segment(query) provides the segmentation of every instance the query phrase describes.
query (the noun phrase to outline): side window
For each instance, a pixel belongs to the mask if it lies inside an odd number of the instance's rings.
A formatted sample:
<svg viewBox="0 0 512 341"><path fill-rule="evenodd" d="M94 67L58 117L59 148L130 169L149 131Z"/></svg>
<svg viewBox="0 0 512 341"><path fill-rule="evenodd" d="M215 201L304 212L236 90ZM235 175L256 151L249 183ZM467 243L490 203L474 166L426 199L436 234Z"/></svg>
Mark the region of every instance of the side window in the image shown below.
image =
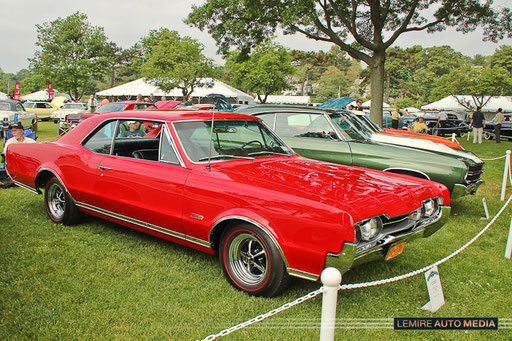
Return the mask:
<svg viewBox="0 0 512 341"><path fill-rule="evenodd" d="M16 110L19 111L25 111L24 107L19 103L16 103Z"/></svg>
<svg viewBox="0 0 512 341"><path fill-rule="evenodd" d="M161 131L160 134L161 134L160 155L160 161L166 162L168 163L179 164L179 162L175 152L172 146L172 143L169 138L167 133L165 131Z"/></svg>
<svg viewBox="0 0 512 341"><path fill-rule="evenodd" d="M46 109L51 109L52 107L50 104L46 103L44 105Z"/></svg>
<svg viewBox="0 0 512 341"><path fill-rule="evenodd" d="M117 134L117 137L140 138L145 136L146 134L146 127L144 123L139 121L135 121L122 120L121 122L120 120L119 130Z"/></svg>
<svg viewBox="0 0 512 341"><path fill-rule="evenodd" d="M97 131L84 143L84 147L91 151L95 153L104 154L110 154L112 143L113 132L114 132L117 121L112 121L107 123L106 123Z"/></svg>
<svg viewBox="0 0 512 341"><path fill-rule="evenodd" d="M272 130L276 129L275 128L275 126L274 126L276 114L271 113L269 114L263 114L256 116L259 118L263 120L268 127Z"/></svg>
<svg viewBox="0 0 512 341"><path fill-rule="evenodd" d="M139 120L120 120L115 134L113 150L113 155L121 157L132 158L154 161L158 161L160 136L160 129L157 122L151 122Z"/></svg>
<svg viewBox="0 0 512 341"><path fill-rule="evenodd" d="M321 114L310 114L306 113L302 114L294 114L290 113L286 114L277 115L276 126L276 133L284 137L299 137L322 138L330 139L330 133L332 133L333 129L325 117Z"/></svg>

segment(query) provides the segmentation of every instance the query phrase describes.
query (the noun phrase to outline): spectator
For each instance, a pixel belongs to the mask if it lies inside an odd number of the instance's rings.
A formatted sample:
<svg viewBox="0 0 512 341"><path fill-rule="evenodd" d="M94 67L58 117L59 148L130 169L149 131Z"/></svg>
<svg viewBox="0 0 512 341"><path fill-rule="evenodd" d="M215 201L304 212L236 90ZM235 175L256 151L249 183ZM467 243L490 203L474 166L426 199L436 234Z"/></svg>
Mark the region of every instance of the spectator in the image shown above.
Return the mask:
<svg viewBox="0 0 512 341"><path fill-rule="evenodd" d="M392 114L392 127L393 129L397 129L399 128L400 114L400 108L399 110L398 106Z"/></svg>
<svg viewBox="0 0 512 341"><path fill-rule="evenodd" d="M496 143L500 143L501 127L504 120L504 115L502 109L503 108L498 108L497 112L493 120L493 121L495 125L495 129Z"/></svg>
<svg viewBox="0 0 512 341"><path fill-rule="evenodd" d="M438 116L438 125L439 131L443 131L441 130L446 127L446 122L448 119L448 117L446 113L442 111L441 111Z"/></svg>
<svg viewBox="0 0 512 341"><path fill-rule="evenodd" d="M139 123L135 121L129 121L128 124L129 129L124 131L121 133L121 137L141 137L145 136L145 132L141 129L140 123Z"/></svg>
<svg viewBox="0 0 512 341"><path fill-rule="evenodd" d="M483 114L481 111L481 107L478 106L476 111L473 114L473 115L470 126L474 127L473 128L473 143L476 143L478 137L478 143L482 145L482 138L483 128L485 127Z"/></svg>
<svg viewBox="0 0 512 341"><path fill-rule="evenodd" d="M353 105L350 105L348 109L352 111L356 109L355 108Z"/></svg>
<svg viewBox="0 0 512 341"><path fill-rule="evenodd" d="M106 97L101 101L100 106L100 107L104 105L109 103L109 101L107 97Z"/></svg>
<svg viewBox="0 0 512 341"><path fill-rule="evenodd" d="M136 102L143 102L143 98L141 94L138 94L136 98Z"/></svg>
<svg viewBox="0 0 512 341"><path fill-rule="evenodd" d="M353 109L356 111L363 111L362 104L363 103L362 99L358 99L356 102L356 107Z"/></svg>
<svg viewBox="0 0 512 341"><path fill-rule="evenodd" d="M420 116L419 121L417 121L411 126L410 130L414 132L423 133L427 133L428 129L428 127L424 122L424 120L422 116L421 118Z"/></svg>
<svg viewBox="0 0 512 341"><path fill-rule="evenodd" d="M160 100L162 101L166 101L167 100L165 95L163 95Z"/></svg>
<svg viewBox="0 0 512 341"><path fill-rule="evenodd" d="M184 106L190 106L194 103L192 103L193 99L192 95L189 95L187 99L187 101L186 101L181 105Z"/></svg>
<svg viewBox="0 0 512 341"><path fill-rule="evenodd" d="M4 146L3 153L5 154L7 148L10 144L21 143L35 143L35 140L32 139L24 136L24 128L21 122L17 122L19 123L13 124L10 126L11 132L12 130L13 137L7 140Z"/></svg>
<svg viewBox="0 0 512 341"><path fill-rule="evenodd" d="M153 103L157 102L157 101L153 93L151 93L149 98L148 103Z"/></svg>
<svg viewBox="0 0 512 341"><path fill-rule="evenodd" d="M97 100L96 100L94 95L92 94L91 94L89 99L87 103L87 106L90 113L91 111L91 113L95 111L97 106Z"/></svg>

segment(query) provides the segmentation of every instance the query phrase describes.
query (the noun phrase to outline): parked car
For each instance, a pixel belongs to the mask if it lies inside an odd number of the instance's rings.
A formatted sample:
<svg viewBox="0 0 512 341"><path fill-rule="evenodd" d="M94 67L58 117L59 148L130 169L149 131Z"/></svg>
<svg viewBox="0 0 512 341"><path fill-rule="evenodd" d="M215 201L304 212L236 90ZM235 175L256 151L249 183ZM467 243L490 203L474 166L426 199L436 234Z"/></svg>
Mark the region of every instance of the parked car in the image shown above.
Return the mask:
<svg viewBox="0 0 512 341"><path fill-rule="evenodd" d="M42 121L46 121L51 119L51 114L62 106L67 99L63 96L59 96L54 98L51 102L43 101L28 101L23 104L26 110L26 111L35 113L37 115L37 119Z"/></svg>
<svg viewBox="0 0 512 341"><path fill-rule="evenodd" d="M8 129L9 125L14 123L21 122L25 128L29 128L34 131L38 130L37 129L37 119L35 114L25 111L23 105L18 101L11 100L5 99L7 100L0 100L0 124L3 129ZM3 132L2 135L3 138Z"/></svg>
<svg viewBox="0 0 512 341"><path fill-rule="evenodd" d="M157 108L160 109L173 109L177 106L182 103L182 101L166 100L164 101L158 101L154 103Z"/></svg>
<svg viewBox="0 0 512 341"><path fill-rule="evenodd" d="M64 103L61 108L53 112L50 117L54 122L55 123L57 123L62 120L65 120L66 116L70 114L77 114L86 113L88 108L86 103L75 103L69 102L71 103Z"/></svg>
<svg viewBox="0 0 512 341"><path fill-rule="evenodd" d="M259 105L236 111L240 113L254 115L261 118L299 154L305 157L319 160L382 170L389 172L406 174L428 179L442 183L447 186L451 193L453 198L475 193L479 186L485 182L479 178L483 172L483 161L470 152L456 151L449 148L449 152L439 152L423 150L374 141L371 134L362 130L340 112L331 109L304 107L293 107L266 105Z"/></svg>
<svg viewBox="0 0 512 341"><path fill-rule="evenodd" d="M52 222L71 224L79 221L82 211L219 257L226 279L236 288L257 296L275 296L286 287L290 276L317 281L324 267L335 266L343 273L357 264L378 258L388 259L398 255L411 240L429 236L440 228L449 216L450 200L448 189L442 184L402 175L305 159L297 155L257 118L239 114L204 111L151 111L147 110L105 114L89 118L56 141L42 144L16 144L9 148L6 157L7 169L15 184L39 194L43 188L46 211ZM142 135L126 137L121 128L123 124L144 124L149 122L158 127Z"/></svg>
<svg viewBox="0 0 512 341"><path fill-rule="evenodd" d="M510 140L512 140L512 114L504 114L504 120L501 127L501 136ZM492 140L495 136L495 125L493 121L491 120L486 120L485 123L485 127L483 128L484 132L484 138L488 140Z"/></svg>
<svg viewBox="0 0 512 341"><path fill-rule="evenodd" d="M445 122L445 126L441 126L438 123L439 112L426 112L423 117L424 118L424 122L428 127L429 131L428 132L429 134L443 136L446 134L450 135L454 133L458 136L465 136L466 133L470 131L469 125L463 120L458 117L456 113L446 112L448 118ZM404 128L407 129L415 122L413 121L404 125Z"/></svg>

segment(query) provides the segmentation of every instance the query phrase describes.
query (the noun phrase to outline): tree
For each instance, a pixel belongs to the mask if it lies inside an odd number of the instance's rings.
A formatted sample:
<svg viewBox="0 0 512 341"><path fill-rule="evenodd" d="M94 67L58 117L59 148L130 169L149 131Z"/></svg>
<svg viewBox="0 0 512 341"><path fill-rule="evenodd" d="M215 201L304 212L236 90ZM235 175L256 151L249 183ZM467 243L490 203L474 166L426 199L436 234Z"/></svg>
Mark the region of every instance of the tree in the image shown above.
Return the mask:
<svg viewBox="0 0 512 341"><path fill-rule="evenodd" d="M334 43L351 56L366 63L370 70L372 99L371 116L377 123L382 124L382 110L384 86L384 69L387 49L404 33L425 30L430 33L442 31L451 26L465 33L473 31L478 27L484 27L485 39L496 41L506 36L512 37L510 21L512 11L508 8L496 9L492 8L492 0L399 0L267 0L252 1L236 0L207 0L206 5L194 6L186 21L202 30L206 29L217 42L220 52L227 53L232 46L238 47L242 53L247 53L253 47L273 35L278 27L282 28L285 34L300 33L311 39Z"/></svg>
<svg viewBox="0 0 512 341"><path fill-rule="evenodd" d="M320 77L318 89L317 94L321 102L331 98L338 98L344 96L349 95L348 84L346 74L338 68L334 66L330 66L324 74Z"/></svg>
<svg viewBox="0 0 512 341"><path fill-rule="evenodd" d="M91 25L88 21L87 15L77 12L63 19L61 18L36 26L38 31L36 46L41 48L30 61L32 71L54 84L55 88L68 93L72 99L80 99L85 92L93 90L92 80L101 79L108 65L108 43L103 28Z"/></svg>
<svg viewBox="0 0 512 341"><path fill-rule="evenodd" d="M150 31L149 35L141 40L141 44L143 53L142 75L150 82L159 87L162 91L166 92L172 89L177 88L181 89L184 102L196 87L211 85L207 82L201 79L210 76L213 71L213 61L202 54L204 49L202 44L196 40L189 37L180 37L178 32L169 30L164 27L157 31L155 30Z"/></svg>
<svg viewBox="0 0 512 341"><path fill-rule="evenodd" d="M510 46L504 45L495 51L495 52L490 58L490 62L492 67L496 66L500 66L508 70L511 75L512 75L512 47Z"/></svg>
<svg viewBox="0 0 512 341"><path fill-rule="evenodd" d="M265 103L268 95L289 88L288 77L293 71L291 64L291 54L283 47L270 41L257 46L247 58L241 59L240 54L235 52L231 54L227 61L226 66L232 75L233 84L238 87L244 90L256 93L261 103Z"/></svg>
<svg viewBox="0 0 512 341"><path fill-rule="evenodd" d="M512 94L512 76L503 67L495 66L496 67L463 66L443 76L436 81L433 93L439 99L451 95L463 106L469 110L474 110L477 106L482 107L494 96L507 95ZM463 95L470 95L473 101L466 101Z"/></svg>

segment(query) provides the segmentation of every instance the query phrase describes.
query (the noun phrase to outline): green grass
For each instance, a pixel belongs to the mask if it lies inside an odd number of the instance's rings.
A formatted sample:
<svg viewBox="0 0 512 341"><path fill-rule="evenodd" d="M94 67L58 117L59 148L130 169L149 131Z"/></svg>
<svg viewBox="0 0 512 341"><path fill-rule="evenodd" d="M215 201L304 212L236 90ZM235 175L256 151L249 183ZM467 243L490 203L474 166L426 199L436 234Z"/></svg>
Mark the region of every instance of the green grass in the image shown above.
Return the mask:
<svg viewBox="0 0 512 341"><path fill-rule="evenodd" d="M20 188L0 189L0 339L83 340L112 339L191 340L200 339L269 311L317 289L320 284L296 279L291 288L280 297L272 299L254 298L233 289L223 277L217 258L106 221L90 218L75 227L53 224L46 216L42 197ZM503 258L511 214L509 209L474 245L439 267L446 303L435 315L419 308L429 300L423 275L381 286L340 292L337 315L342 322L336 331L336 339L424 339L464 340L512 339L512 328L493 331L395 331L391 329L358 329L342 328L347 319L363 319L405 317L489 317L512 318L512 261ZM446 256L467 242L488 223L479 218L484 215L481 198L486 198L492 216L503 206L499 199L504 160L486 162L484 178L487 182L475 196L463 198L454 202L450 222L432 237L412 243L406 247L404 254L387 263L379 262L364 265L344 275L343 283L357 283L396 276L428 265ZM318 339L322 298L317 297L250 327L238 331L224 338L228 340L310 340ZM512 149L512 142L504 141L500 146L489 140L477 146L461 140L465 147L483 158L497 157L505 154L506 149ZM38 141L53 140L57 135L57 126L51 122L41 122ZM512 194L509 186L507 196Z"/></svg>

